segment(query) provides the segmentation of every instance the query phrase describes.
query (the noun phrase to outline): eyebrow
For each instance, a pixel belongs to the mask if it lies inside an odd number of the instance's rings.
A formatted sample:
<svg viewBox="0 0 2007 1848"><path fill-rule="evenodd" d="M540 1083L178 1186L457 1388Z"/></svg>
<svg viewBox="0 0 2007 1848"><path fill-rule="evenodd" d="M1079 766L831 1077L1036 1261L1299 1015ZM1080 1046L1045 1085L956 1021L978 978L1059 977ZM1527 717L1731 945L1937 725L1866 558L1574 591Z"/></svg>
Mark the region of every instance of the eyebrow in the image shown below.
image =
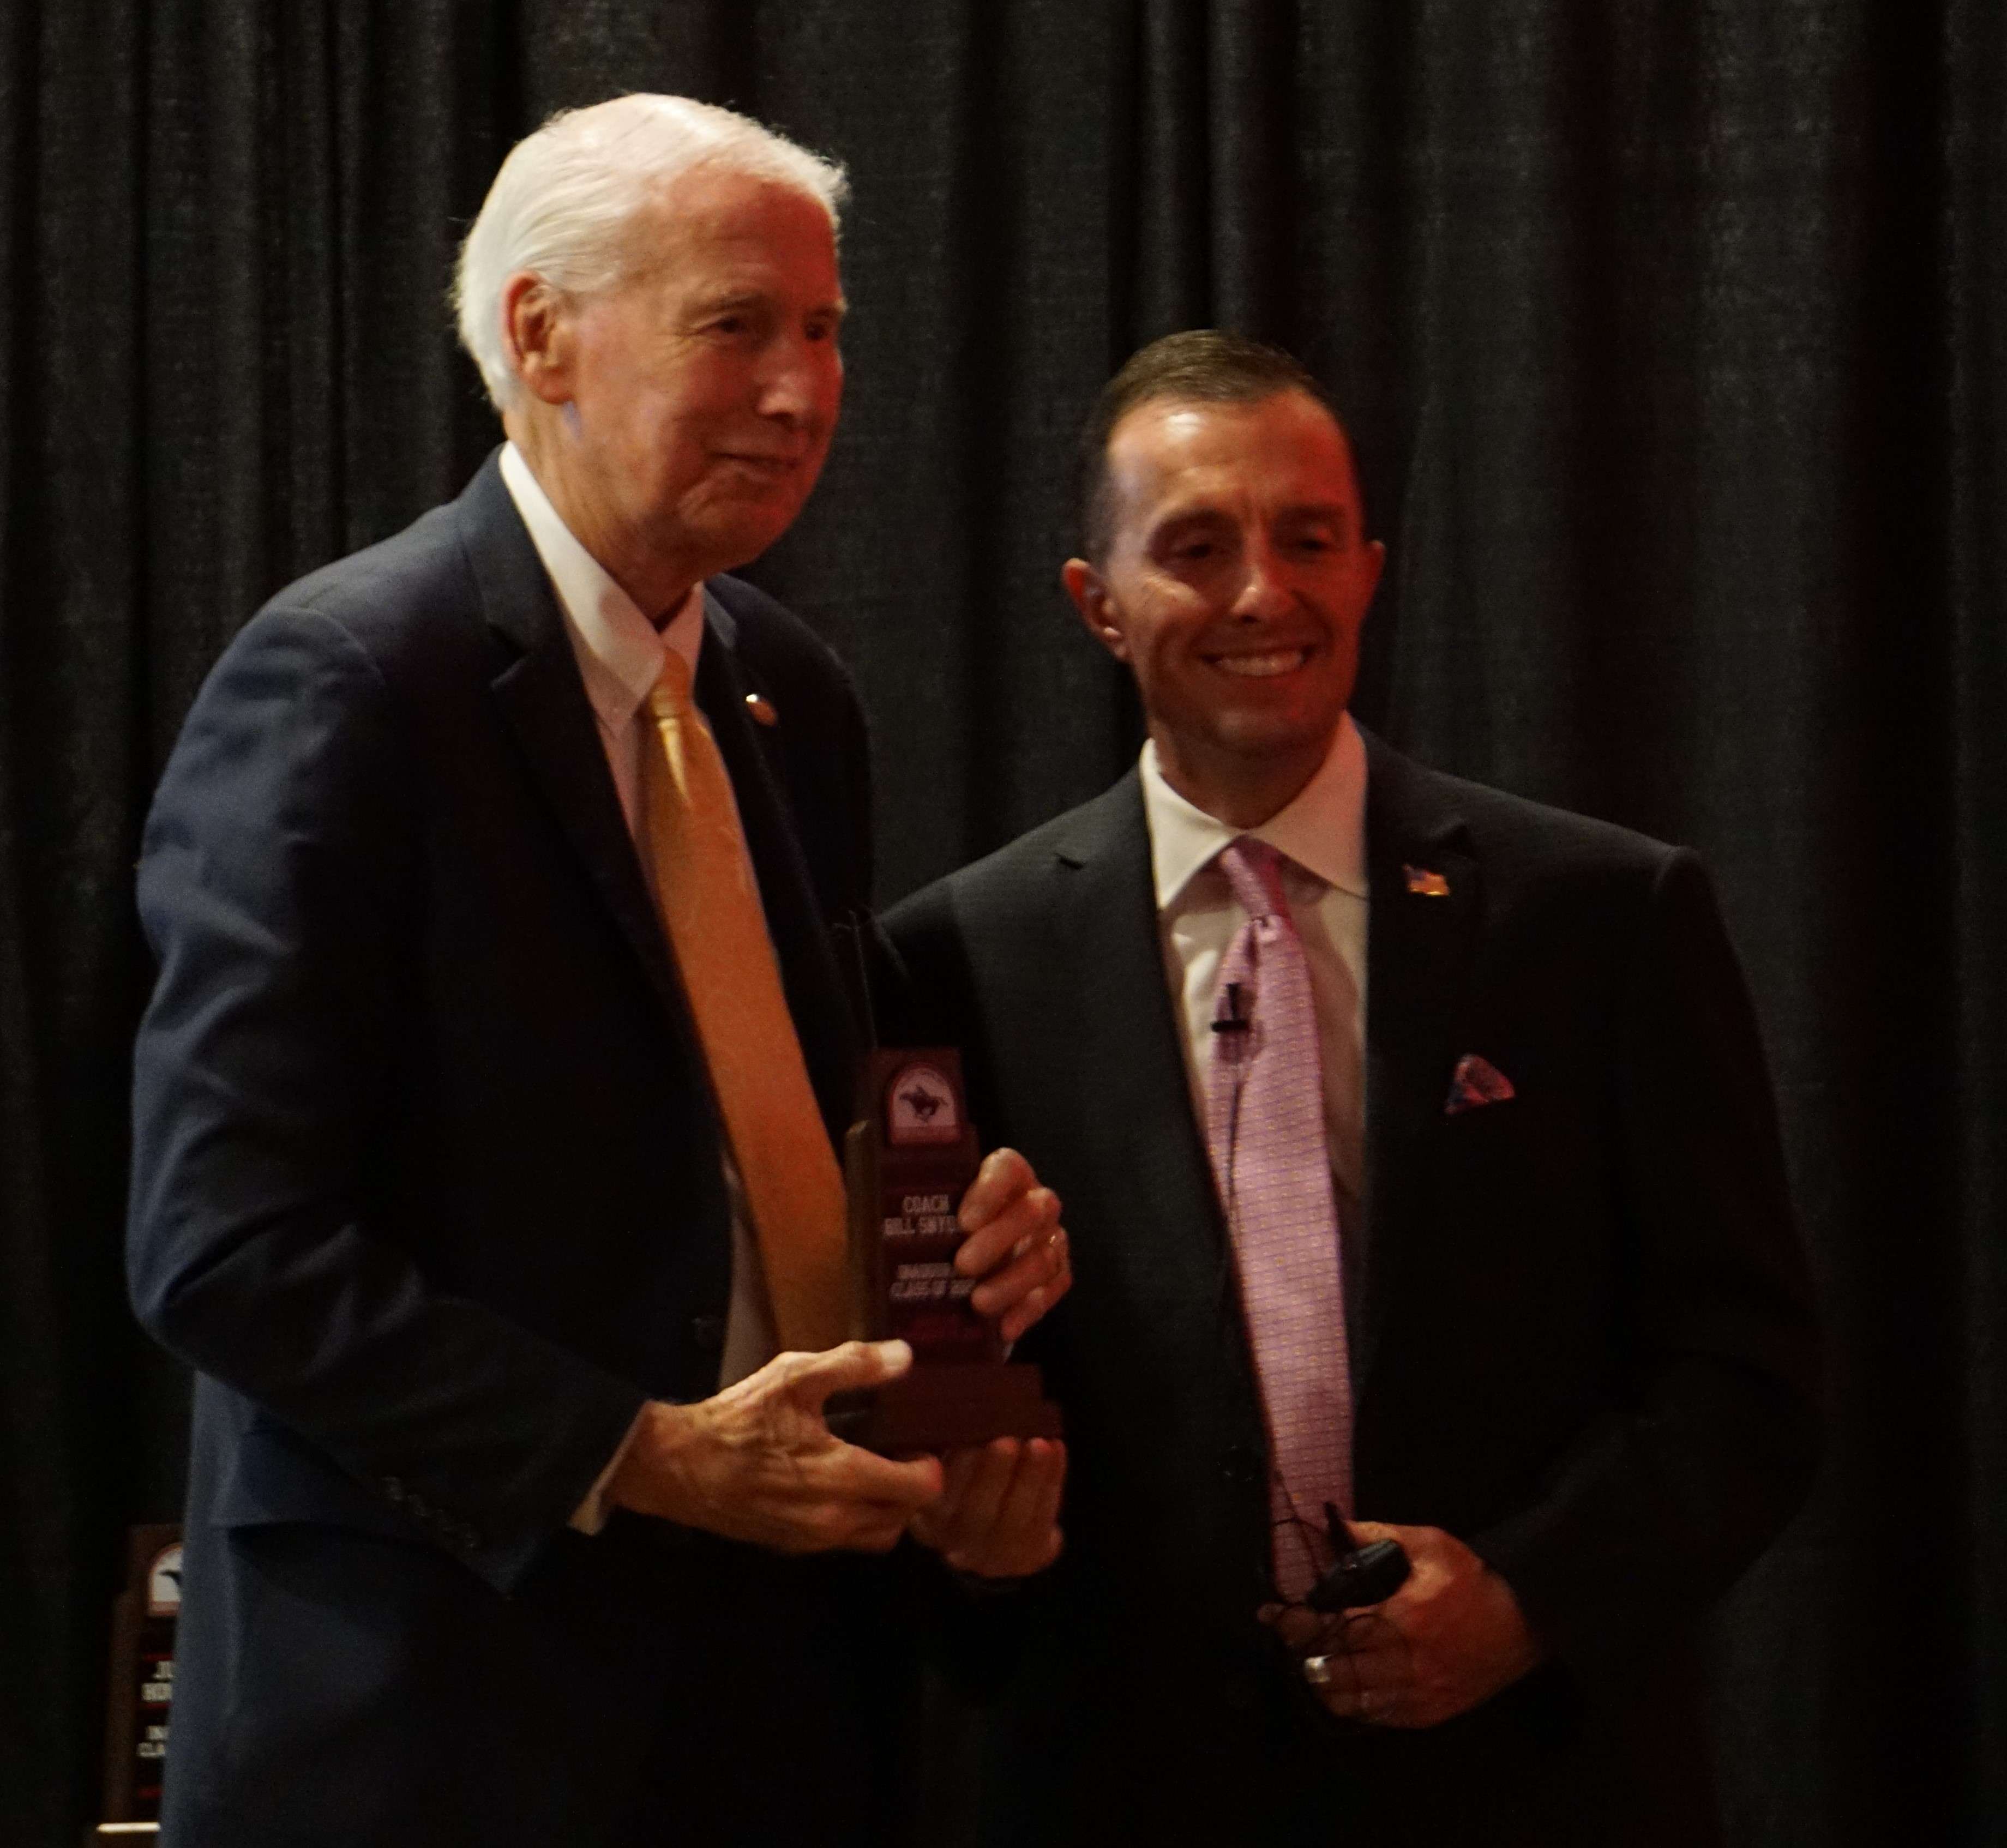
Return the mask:
<svg viewBox="0 0 2007 1848"><path fill-rule="evenodd" d="M1284 509L1281 518L1308 518L1325 521L1342 530L1354 531L1362 524L1356 509L1342 502L1307 502Z"/></svg>
<svg viewBox="0 0 2007 1848"><path fill-rule="evenodd" d="M758 289L742 289L722 292L710 298L700 298L693 305L693 312L700 316L736 311L772 308L775 298L771 292ZM828 314L838 321L846 318L850 309L847 298L839 295L834 302L818 305L809 312Z"/></svg>

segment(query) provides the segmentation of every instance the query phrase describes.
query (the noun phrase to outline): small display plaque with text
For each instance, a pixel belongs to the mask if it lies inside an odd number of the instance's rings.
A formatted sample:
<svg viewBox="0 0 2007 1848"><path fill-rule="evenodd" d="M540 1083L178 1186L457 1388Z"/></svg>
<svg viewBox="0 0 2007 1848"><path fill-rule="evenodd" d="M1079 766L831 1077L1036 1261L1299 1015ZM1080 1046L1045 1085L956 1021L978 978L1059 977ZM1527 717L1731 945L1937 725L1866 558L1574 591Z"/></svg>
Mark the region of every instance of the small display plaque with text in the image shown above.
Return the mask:
<svg viewBox="0 0 2007 1848"><path fill-rule="evenodd" d="M108 1678L103 1822L90 1839L133 1839L150 1836L159 1814L174 1687L175 1635L181 1603L182 1530L173 1524L133 1527L129 1538L127 1582L114 1604Z"/></svg>

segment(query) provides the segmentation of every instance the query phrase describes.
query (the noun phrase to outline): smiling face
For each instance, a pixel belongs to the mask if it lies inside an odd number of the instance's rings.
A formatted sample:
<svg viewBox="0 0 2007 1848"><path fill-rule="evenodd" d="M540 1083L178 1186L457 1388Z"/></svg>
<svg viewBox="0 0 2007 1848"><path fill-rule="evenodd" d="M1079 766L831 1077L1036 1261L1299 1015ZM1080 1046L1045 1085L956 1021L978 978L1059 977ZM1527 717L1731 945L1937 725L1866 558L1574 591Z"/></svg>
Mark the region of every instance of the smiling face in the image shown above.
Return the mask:
<svg viewBox="0 0 2007 1848"><path fill-rule="evenodd" d="M1188 799L1234 827L1256 826L1291 800L1322 763L1353 686L1361 626L1379 579L1384 548L1366 539L1349 445L1333 416L1307 393L1289 390L1250 404L1153 398L1127 414L1110 433L1107 460L1114 523L1105 561L1069 560L1063 580L1091 633L1134 672L1166 780Z"/></svg>
<svg viewBox="0 0 2007 1848"><path fill-rule="evenodd" d="M583 298L563 297L532 276L513 279L503 298L527 395L506 421L566 524L647 613L657 616L696 579L746 563L769 546L795 519L819 475L834 427L843 382L838 333L843 305L831 220L819 203L791 189L744 174L699 169L639 214L632 237L645 259L624 282Z"/></svg>

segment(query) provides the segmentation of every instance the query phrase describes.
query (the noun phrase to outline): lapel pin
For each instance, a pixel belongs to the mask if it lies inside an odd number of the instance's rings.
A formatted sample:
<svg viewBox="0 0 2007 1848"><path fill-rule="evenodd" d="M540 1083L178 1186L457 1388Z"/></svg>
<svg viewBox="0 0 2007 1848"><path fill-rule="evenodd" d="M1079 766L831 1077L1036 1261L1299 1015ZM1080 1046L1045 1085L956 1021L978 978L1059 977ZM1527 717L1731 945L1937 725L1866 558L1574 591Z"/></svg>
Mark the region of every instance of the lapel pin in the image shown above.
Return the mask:
<svg viewBox="0 0 2007 1848"><path fill-rule="evenodd" d="M1446 878L1438 872L1409 864L1403 864L1407 890L1409 894L1434 898L1450 896L1451 888Z"/></svg>
<svg viewBox="0 0 2007 1848"><path fill-rule="evenodd" d="M761 725L769 728L777 727L778 721L778 712L772 704L762 695L755 693L745 695L745 704L752 718Z"/></svg>
<svg viewBox="0 0 2007 1848"><path fill-rule="evenodd" d="M1453 1074L1449 1094L1444 1106L1444 1114L1452 1116L1475 1109L1510 1100L1516 1095L1515 1088L1504 1074L1479 1054L1466 1054L1459 1060Z"/></svg>

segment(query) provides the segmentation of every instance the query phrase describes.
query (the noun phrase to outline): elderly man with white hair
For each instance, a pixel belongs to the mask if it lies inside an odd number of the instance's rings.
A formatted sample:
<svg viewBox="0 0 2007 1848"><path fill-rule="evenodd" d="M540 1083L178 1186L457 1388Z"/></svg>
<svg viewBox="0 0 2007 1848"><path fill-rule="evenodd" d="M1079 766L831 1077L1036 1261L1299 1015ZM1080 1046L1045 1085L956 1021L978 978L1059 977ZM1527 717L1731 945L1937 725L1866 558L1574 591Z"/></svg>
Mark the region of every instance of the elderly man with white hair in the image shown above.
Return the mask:
<svg viewBox="0 0 2007 1848"><path fill-rule="evenodd" d="M182 1623L163 1839L181 1846L886 1842L898 1831L907 1599L919 1575L881 1557L910 1532L967 1576L1036 1571L1057 1551L1058 1446L1005 1440L954 1462L879 1458L831 1435L823 1401L902 1371L904 1345L848 1341L836 1134L848 1117L859 1032L832 933L866 916L869 866L862 721L841 665L796 619L726 571L761 552L795 517L826 457L840 397L839 170L739 116L683 99L633 96L557 118L511 152L464 246L459 320L509 437L456 502L279 593L227 650L189 714L149 820L139 895L160 975L137 1046L129 1271L142 1321L197 1372ZM1057 1203L1016 1155L996 1151L961 1204L976 1306L1014 1337L1062 1295L1069 1279Z"/></svg>

